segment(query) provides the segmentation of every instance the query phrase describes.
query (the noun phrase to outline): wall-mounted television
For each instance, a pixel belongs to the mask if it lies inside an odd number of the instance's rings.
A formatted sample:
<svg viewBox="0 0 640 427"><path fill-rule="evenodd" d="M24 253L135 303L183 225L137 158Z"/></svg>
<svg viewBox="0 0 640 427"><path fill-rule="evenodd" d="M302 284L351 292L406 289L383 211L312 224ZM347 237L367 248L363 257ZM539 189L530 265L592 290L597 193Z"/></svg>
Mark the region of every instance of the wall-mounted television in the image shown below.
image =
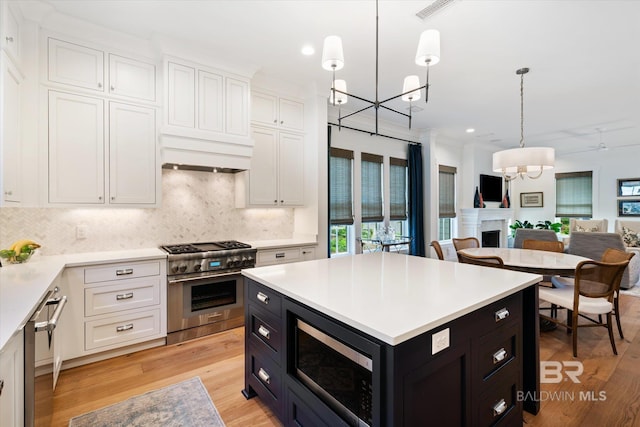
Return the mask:
<svg viewBox="0 0 640 427"><path fill-rule="evenodd" d="M480 192L482 195L483 201L488 202L501 202L503 197L502 184L503 178L499 176L483 175L482 173L480 176Z"/></svg>

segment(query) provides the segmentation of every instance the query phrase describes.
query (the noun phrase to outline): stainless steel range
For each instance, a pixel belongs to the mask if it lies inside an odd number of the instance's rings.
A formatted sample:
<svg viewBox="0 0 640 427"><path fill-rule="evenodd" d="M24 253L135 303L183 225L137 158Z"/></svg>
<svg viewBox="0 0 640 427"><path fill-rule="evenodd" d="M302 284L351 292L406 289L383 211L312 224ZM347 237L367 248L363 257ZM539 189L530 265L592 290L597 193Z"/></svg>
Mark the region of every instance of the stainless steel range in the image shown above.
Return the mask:
<svg viewBox="0 0 640 427"><path fill-rule="evenodd" d="M250 245L236 241L219 241L215 242L167 245L161 247L168 255L168 287L167 296L168 306L167 343L172 344L244 325L244 307L243 280L239 270L255 266L256 252Z"/></svg>

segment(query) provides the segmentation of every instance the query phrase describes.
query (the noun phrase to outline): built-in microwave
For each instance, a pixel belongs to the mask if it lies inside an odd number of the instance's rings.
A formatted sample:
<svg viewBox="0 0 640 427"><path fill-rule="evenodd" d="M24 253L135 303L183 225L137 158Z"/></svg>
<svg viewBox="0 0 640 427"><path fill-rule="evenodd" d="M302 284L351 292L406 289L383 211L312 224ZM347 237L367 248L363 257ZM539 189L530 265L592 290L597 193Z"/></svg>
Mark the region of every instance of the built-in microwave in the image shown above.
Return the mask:
<svg viewBox="0 0 640 427"><path fill-rule="evenodd" d="M371 426L373 422L373 392L374 382L372 357L346 344L297 317L294 328L293 375L344 420L351 426Z"/></svg>

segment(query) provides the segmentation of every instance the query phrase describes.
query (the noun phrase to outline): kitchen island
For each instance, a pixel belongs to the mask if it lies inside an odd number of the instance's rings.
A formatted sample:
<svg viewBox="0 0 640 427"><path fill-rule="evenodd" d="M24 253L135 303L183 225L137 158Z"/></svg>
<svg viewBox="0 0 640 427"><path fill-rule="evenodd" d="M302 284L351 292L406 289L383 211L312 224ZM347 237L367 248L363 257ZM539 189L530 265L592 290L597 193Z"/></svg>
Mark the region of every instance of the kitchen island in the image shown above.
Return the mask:
<svg viewBox="0 0 640 427"><path fill-rule="evenodd" d="M522 408L534 413L539 409L538 403L518 400L519 392L539 390L539 365L537 311L537 285L542 276L382 252L243 270L246 294L246 338L245 397L259 396L285 424L322 425L413 425L428 422L434 425L489 425L498 421L505 425L522 425ZM353 404L307 372L302 360L304 349L301 344L307 337L305 330L309 325L327 335L321 340L337 341L348 347L371 368L366 380L369 391L356 393L360 403Z"/></svg>

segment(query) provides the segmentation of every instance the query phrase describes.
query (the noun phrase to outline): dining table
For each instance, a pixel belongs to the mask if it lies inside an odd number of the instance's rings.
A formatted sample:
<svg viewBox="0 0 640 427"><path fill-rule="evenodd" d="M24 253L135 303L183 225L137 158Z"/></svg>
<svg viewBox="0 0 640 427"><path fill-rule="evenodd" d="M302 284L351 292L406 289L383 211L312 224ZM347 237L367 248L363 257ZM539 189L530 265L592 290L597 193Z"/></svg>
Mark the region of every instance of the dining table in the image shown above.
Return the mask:
<svg viewBox="0 0 640 427"><path fill-rule="evenodd" d="M509 248L481 247L479 248L470 248L462 249L458 252L472 256L498 256L503 260L504 268L512 270L543 275L557 275L573 277L577 266L580 262L592 260L588 258L562 252L555 252L529 249Z"/></svg>

